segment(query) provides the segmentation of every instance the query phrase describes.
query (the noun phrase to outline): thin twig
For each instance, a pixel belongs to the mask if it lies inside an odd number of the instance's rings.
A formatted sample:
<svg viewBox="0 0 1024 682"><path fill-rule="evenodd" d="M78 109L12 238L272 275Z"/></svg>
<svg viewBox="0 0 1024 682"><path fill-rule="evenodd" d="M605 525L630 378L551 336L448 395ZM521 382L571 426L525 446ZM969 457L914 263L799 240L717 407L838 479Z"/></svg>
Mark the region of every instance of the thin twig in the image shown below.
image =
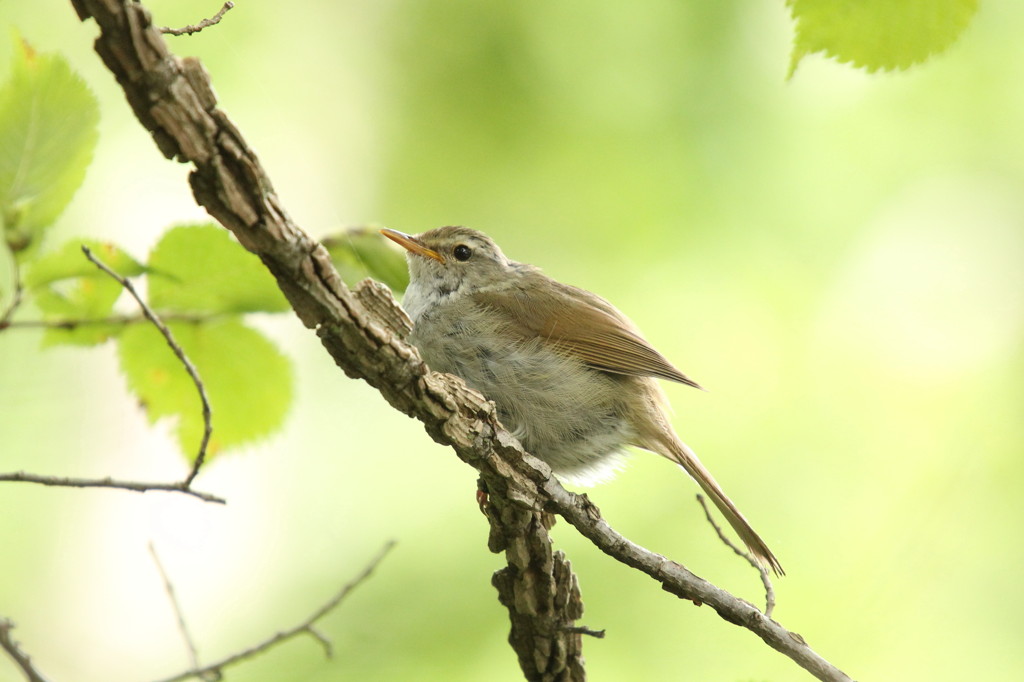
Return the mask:
<svg viewBox="0 0 1024 682"><path fill-rule="evenodd" d="M14 291L12 299L7 308L0 317L0 331L12 325L11 319L23 300L24 287L20 275L20 268L17 259L12 259L12 270L14 286Z"/></svg>
<svg viewBox="0 0 1024 682"><path fill-rule="evenodd" d="M29 682L47 682L46 678L34 667L29 656L22 651L11 636L11 632L15 626L13 622L3 617L0 621L0 647L8 653L22 671Z"/></svg>
<svg viewBox="0 0 1024 682"><path fill-rule="evenodd" d="M333 646L330 640L326 636L313 626L307 628L308 634L318 641L323 646L325 657L329 659L333 657Z"/></svg>
<svg viewBox="0 0 1024 682"><path fill-rule="evenodd" d="M190 495L207 502L222 504L227 504L225 499L215 495L193 489L184 482L169 483L157 482L148 482L117 480L110 477L99 479L92 479L31 474L23 472L0 473L0 481L25 482L55 487L94 488L108 488L125 490L142 493L150 491L178 492Z"/></svg>
<svg viewBox="0 0 1024 682"><path fill-rule="evenodd" d="M174 29L167 27L161 27L158 29L161 33L175 36L190 35L199 32L208 27L219 23L228 10L234 8L234 2L229 1L225 3L221 9L212 18L204 19L196 24L186 26L182 28Z"/></svg>
<svg viewBox="0 0 1024 682"><path fill-rule="evenodd" d="M309 635L324 645L328 658L331 654L330 643L313 625L340 604L351 591L368 578L395 545L395 541L389 541L357 576L343 586L335 595L300 624L279 633L254 646L226 657L217 662L164 679L159 682L179 682L193 678L207 679L207 676L219 676L224 668L251 658L274 646L303 633Z"/></svg>
<svg viewBox="0 0 1024 682"><path fill-rule="evenodd" d="M721 541L734 551L733 552L747 560L758 572L765 589L766 601L765 616L771 618L775 605L775 593L770 577L766 568L762 565L749 553L741 549L728 538L714 519L703 495L697 494L697 499L704 511L707 520L714 529Z"/></svg>
<svg viewBox="0 0 1024 682"><path fill-rule="evenodd" d="M149 321L143 313L132 315L115 315L102 318L79 318L44 320L23 320L11 321L4 325L0 325L0 329L7 328L33 328L70 330L82 327L105 325L125 326ZM209 322L223 316L219 314L202 315L183 313L161 313L160 318L165 322L171 321L198 324Z"/></svg>
<svg viewBox="0 0 1024 682"><path fill-rule="evenodd" d="M187 647L190 663L193 670L199 667L198 657L196 647L187 627L182 609L178 600L172 583L156 551L154 544L150 541L148 548L158 571L164 584L165 590L176 616L179 631Z"/></svg>
<svg viewBox="0 0 1024 682"><path fill-rule="evenodd" d="M198 452L191 470L183 482L183 486L186 490L195 478L205 460L208 444L212 433L211 410L205 387L195 367L178 344L169 329L144 301L128 278L121 276L96 257L87 246L82 245L82 250L86 257L99 268L122 285L137 302L146 318L162 333L168 345L185 368L196 388L201 401L204 430Z"/></svg>
<svg viewBox="0 0 1024 682"><path fill-rule="evenodd" d="M594 630L585 626L571 626L564 628L565 631L589 636L599 639L605 638L606 632L604 629L600 630Z"/></svg>

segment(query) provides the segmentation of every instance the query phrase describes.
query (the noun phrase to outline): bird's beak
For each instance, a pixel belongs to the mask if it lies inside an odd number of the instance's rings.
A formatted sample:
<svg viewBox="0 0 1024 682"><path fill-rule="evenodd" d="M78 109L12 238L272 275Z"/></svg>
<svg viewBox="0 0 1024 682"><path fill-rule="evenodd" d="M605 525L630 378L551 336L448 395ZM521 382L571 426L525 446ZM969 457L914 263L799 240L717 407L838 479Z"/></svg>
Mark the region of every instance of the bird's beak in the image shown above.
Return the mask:
<svg viewBox="0 0 1024 682"><path fill-rule="evenodd" d="M380 232L385 236L403 247L412 253L435 260L442 264L445 264L445 257L438 252L425 246L413 236L391 229L381 229Z"/></svg>

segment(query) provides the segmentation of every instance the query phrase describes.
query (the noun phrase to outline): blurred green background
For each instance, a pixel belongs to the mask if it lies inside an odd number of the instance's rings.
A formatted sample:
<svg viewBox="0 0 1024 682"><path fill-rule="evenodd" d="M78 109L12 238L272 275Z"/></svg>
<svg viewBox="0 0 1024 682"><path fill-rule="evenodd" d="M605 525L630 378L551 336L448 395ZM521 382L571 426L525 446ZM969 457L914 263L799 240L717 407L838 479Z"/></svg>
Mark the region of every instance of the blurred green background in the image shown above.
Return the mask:
<svg viewBox="0 0 1024 682"><path fill-rule="evenodd" d="M868 75L813 55L786 81L792 26L782 2L490 2L412 0L240 3L217 28L172 42L172 50L202 57L224 107L260 154L290 214L314 236L369 222L413 233L443 224L465 224L491 233L510 256L606 296L633 318L661 351L711 392L668 385L678 428L781 558L789 574L777 583L779 620L857 680L1019 680L1024 672L1022 559L1024 404L1024 4L986 2L966 34L947 53L905 73ZM375 576L321 624L337 650L329 662L307 637L229 671L231 680L520 680L489 574L503 563L485 550L486 523L474 504L474 473L363 384L344 377L296 318L284 315L257 321L295 358L298 397L284 431L257 447L223 456L203 471L200 487L229 497L225 508L179 496L0 485L0 613L19 624L15 636L54 681L149 680L185 670L188 660L146 543L153 540L173 581L205 662L238 650L302 619L359 570L388 538L399 543ZM151 428L125 391L112 347L39 351L36 331L0 334L0 471L176 480L185 469L165 423ZM606 640L584 642L591 680L801 680L809 676L756 638L606 558L563 523L553 532L580 576L588 627L608 629ZM37 49L65 53L101 99L100 145L84 185L48 239L49 249L79 234L114 240L143 256L168 225L204 217L189 197L185 167L163 160L91 48L95 24L80 24L67 1L0 1L0 24L16 27ZM615 481L589 492L615 528L757 604L762 598L757 577L716 540L693 499L697 487L659 458L641 452ZM217 2L152 0L156 23L180 27L216 12ZM0 30L0 66L5 74L13 35ZM4 660L0 681L22 679Z"/></svg>

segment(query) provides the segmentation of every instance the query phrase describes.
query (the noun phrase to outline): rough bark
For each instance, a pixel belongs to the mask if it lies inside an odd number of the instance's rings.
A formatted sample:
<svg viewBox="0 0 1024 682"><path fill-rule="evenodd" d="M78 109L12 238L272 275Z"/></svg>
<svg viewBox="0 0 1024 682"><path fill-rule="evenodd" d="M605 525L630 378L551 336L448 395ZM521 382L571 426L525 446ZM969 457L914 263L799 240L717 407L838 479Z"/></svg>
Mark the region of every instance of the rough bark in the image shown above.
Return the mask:
<svg viewBox="0 0 1024 682"><path fill-rule="evenodd" d="M749 629L822 680L850 679L808 647L801 638L765 616L752 606L694 575L680 565L636 545L611 529L586 497L572 494L562 488L545 464L524 452L518 442L499 425L493 405L454 376L430 372L415 349L403 341L410 323L384 286L368 281L351 291L341 282L324 248L299 229L287 215L257 158L224 112L218 109L209 78L197 60L173 56L144 6L127 0L71 0L82 19L94 18L101 29L95 48L126 93L128 101L165 156L193 165L190 181L196 200L269 268L302 322L316 333L335 362L347 375L367 381L396 409L421 421L434 440L452 447L461 459L478 470L490 496L491 550L504 551L509 565L494 578L503 604L509 608L513 629L511 639L526 677L532 680L584 680L580 635L572 624L583 613L576 579L562 555L552 553L548 530L552 513L560 515L609 555L657 579L668 592L710 606L728 621Z"/></svg>
<svg viewBox="0 0 1024 682"><path fill-rule="evenodd" d="M520 667L528 679L548 681L585 680L585 670L583 665L581 633L573 624L583 615L583 605L577 579L563 553L553 552L549 531L555 520L553 515L528 509L512 503L503 496L491 496L485 510L492 525L488 545L494 553L505 552L508 565L494 574L492 583L498 591L500 601L509 611L511 623L509 642L519 658Z"/></svg>

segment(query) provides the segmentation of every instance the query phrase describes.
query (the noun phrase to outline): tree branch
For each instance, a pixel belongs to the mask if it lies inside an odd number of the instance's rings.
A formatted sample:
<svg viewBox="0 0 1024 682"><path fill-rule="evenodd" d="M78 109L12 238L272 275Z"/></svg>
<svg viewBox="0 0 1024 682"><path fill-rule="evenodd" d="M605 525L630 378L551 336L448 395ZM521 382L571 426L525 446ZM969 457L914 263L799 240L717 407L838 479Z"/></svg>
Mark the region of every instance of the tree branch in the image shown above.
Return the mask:
<svg viewBox="0 0 1024 682"><path fill-rule="evenodd" d="M28 682L47 682L46 678L34 667L29 656L22 651L12 637L11 632L15 626L9 619L4 618L0 618L0 647L8 653L22 671Z"/></svg>
<svg viewBox="0 0 1024 682"><path fill-rule="evenodd" d="M110 477L95 479L40 475L23 472L0 473L0 481L34 483L46 486L57 487L92 488L105 488L118 489L142 493L152 491L177 492L188 494L204 501L221 504L227 503L224 498L208 493L193 489L183 481L170 483L160 482L149 482L118 480Z"/></svg>
<svg viewBox="0 0 1024 682"><path fill-rule="evenodd" d="M802 636L786 629L779 623L766 616L750 603L737 597L692 573L682 565L633 543L610 527L600 516L599 511L585 495L578 495L565 490L554 478L539 470L535 475L550 509L564 518L605 553L623 563L639 570L661 583L663 589L683 599L711 606L724 620L749 630L760 637L766 644L789 657L820 680L832 682L851 682L848 676L810 648Z"/></svg>
<svg viewBox="0 0 1024 682"><path fill-rule="evenodd" d="M167 27L162 27L158 30L162 33L175 36L190 35L199 32L208 27L219 23L228 10L234 8L234 3L229 1L225 3L219 11L212 17L201 21L197 24L186 26L182 28L174 29Z"/></svg>
<svg viewBox="0 0 1024 682"><path fill-rule="evenodd" d="M367 280L351 291L343 285L324 248L299 229L285 212L257 158L224 112L218 108L208 77L197 60L172 56L144 6L125 0L71 0L83 19L94 16L101 30L95 48L123 88L140 122L150 131L166 157L195 165L189 179L197 201L268 267L303 323L315 331L334 360L349 376L367 380L396 409L423 422L428 433L438 442L452 446L459 457L478 470L496 506L509 502L487 518L510 528L499 535L524 538L505 547L510 569L520 565L515 556L520 550L530 557L526 565L553 577L561 564L548 560L543 548L551 542L535 514L558 513L608 555L653 577L670 593L711 606L723 619L747 628L820 679L842 681L850 679L810 649L802 638L761 614L755 607L687 571L684 567L632 543L610 528L587 498L564 491L547 465L524 452L519 442L499 425L493 404L454 376L430 372L415 349L403 341L410 323L384 287ZM552 634L548 616L531 623L539 651L556 652L572 623ZM549 660L525 661L519 658L528 679L547 679ZM515 527L525 519L504 509L529 511L529 534ZM526 541L527 534L544 541ZM567 673L562 679L582 679ZM576 612L565 609L565 618Z"/></svg>
<svg viewBox="0 0 1024 682"><path fill-rule="evenodd" d="M354 589L371 576L376 568L395 545L395 541L389 541L357 576L344 585L337 593L302 622L292 628L280 632L258 644L200 668L199 667L162 680L159 682L179 682L193 678L204 680L222 678L222 670L227 667L250 659L269 649L301 634L307 634L319 642L323 647L328 658L332 656L331 644L324 635L315 629L315 624L339 605Z"/></svg>
<svg viewBox="0 0 1024 682"><path fill-rule="evenodd" d="M55 329L70 330L82 327L105 325L127 326L149 321L143 313L131 315L113 315L101 318L73 318L55 319L13 320L0 325L0 331L7 329ZM159 314L160 319L165 322L183 322L197 324L213 321L226 315L221 313L201 314L168 312Z"/></svg>
<svg viewBox="0 0 1024 682"><path fill-rule="evenodd" d="M183 482L183 487L187 489L198 474L207 454L207 449L212 432L211 409L205 386L195 367L176 340L170 330L143 300L130 280L114 271L93 254L87 246L82 245L81 249L88 260L116 281L136 300L144 315L159 331L174 354L182 364L196 388L201 403L204 428L197 454L192 468Z"/></svg>
<svg viewBox="0 0 1024 682"><path fill-rule="evenodd" d="M748 552L740 548L734 543L729 538L715 521L703 495L697 493L696 498L703 509L706 519L715 531L720 540L736 554L746 560L759 574L765 590L766 605L764 614L767 618L771 618L775 605L775 593L768 570Z"/></svg>
<svg viewBox="0 0 1024 682"><path fill-rule="evenodd" d="M583 615L583 604L577 578L563 552L552 552L552 543L548 531L556 521L550 513L525 508L500 495L489 496L484 509L491 525L488 546L493 553L505 552L507 566L492 575L492 583L498 592L500 602L509 610L511 629L508 641L517 655L521 668L530 680L586 680L582 650L582 634L586 629L573 624ZM481 479L480 485L483 489L487 485Z"/></svg>
<svg viewBox="0 0 1024 682"><path fill-rule="evenodd" d="M0 331L12 325L11 319L23 300L24 288L20 273L20 267L17 257L11 258L12 268L13 291L12 297L6 309L0 315Z"/></svg>
<svg viewBox="0 0 1024 682"><path fill-rule="evenodd" d="M150 541L148 548L154 563L164 584L164 588L176 617L178 628L186 647L192 669L199 669L197 649L187 626L182 608L177 598L173 584L164 567L155 548L154 544Z"/></svg>

